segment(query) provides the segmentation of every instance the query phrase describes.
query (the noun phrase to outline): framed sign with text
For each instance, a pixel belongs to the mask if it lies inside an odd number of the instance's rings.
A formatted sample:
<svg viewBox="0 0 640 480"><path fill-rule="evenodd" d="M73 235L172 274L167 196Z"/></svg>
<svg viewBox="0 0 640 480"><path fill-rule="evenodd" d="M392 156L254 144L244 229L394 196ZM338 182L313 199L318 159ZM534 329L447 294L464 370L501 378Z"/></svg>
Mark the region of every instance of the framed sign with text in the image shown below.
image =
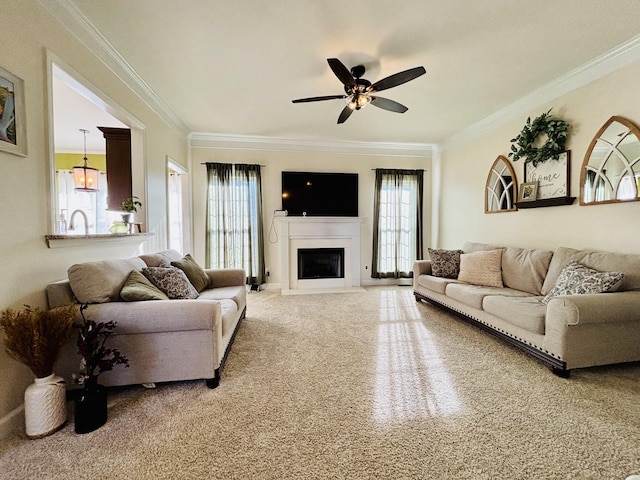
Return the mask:
<svg viewBox="0 0 640 480"><path fill-rule="evenodd" d="M562 197L569 197L570 193L569 183L570 153L568 150L559 155L559 160L550 159L535 166L530 163L525 163L525 182L537 182L537 200Z"/></svg>

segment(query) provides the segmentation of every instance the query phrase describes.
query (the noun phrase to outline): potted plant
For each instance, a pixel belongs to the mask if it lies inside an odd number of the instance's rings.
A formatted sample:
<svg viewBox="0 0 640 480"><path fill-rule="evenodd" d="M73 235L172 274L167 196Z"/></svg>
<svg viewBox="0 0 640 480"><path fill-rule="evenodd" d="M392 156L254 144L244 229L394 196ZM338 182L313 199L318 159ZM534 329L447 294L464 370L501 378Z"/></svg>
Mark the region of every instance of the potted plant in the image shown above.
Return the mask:
<svg viewBox="0 0 640 480"><path fill-rule="evenodd" d="M28 367L35 376L35 382L27 387L24 397L26 433L29 438L40 438L55 432L66 423L67 417L65 381L60 377L55 375L53 368L59 356L60 350L71 334L74 317L77 312L77 305L72 304L67 306L49 310L43 310L26 305L22 310L6 309L0 314L0 329L5 335L5 348L8 354Z"/></svg>
<svg viewBox="0 0 640 480"><path fill-rule="evenodd" d="M142 206L142 204L137 196L132 196L126 198L122 200L120 206L122 211L127 213L122 213L122 218L123 222L127 224L131 223L132 215L133 213L137 213L137 208Z"/></svg>
<svg viewBox="0 0 640 480"><path fill-rule="evenodd" d="M98 323L85 317L84 311L89 307L84 303L80 308L82 323L79 328L77 340L78 352L81 356L81 373L80 381L85 387L75 399L74 406L75 433L88 433L102 426L107 421L107 389L98 383L98 376L102 373L113 369L115 365L121 364L128 368L129 364L128 359L115 348L108 348L104 346L116 327L116 322L112 321Z"/></svg>

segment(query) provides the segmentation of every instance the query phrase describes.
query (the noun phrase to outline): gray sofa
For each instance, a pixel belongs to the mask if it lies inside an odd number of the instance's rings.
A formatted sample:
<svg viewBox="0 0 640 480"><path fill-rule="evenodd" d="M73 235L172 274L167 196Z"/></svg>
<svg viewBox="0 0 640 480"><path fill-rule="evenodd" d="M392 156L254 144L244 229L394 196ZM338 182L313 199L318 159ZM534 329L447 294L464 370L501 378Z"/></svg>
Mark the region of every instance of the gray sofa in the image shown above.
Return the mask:
<svg viewBox="0 0 640 480"><path fill-rule="evenodd" d="M572 369L625 362L640 361L640 256L581 250L561 247L553 251L494 246L480 243L467 242L460 251L460 271L457 277L433 276L432 259L415 262L413 285L416 301L424 300L445 308L525 351L547 364L557 375L568 377ZM463 272L464 261L475 256L463 255L500 249L499 275L503 286L489 286L465 282ZM625 276L605 293L571 294L562 293L571 278L572 267L581 268L587 267L600 272L620 272ZM486 274L491 269L484 266Z"/></svg>
<svg viewBox="0 0 640 480"><path fill-rule="evenodd" d="M75 303L87 303L86 318L99 322L116 321L116 327L108 341L107 347L116 348L129 359L129 368L117 365L114 369L100 375L99 382L106 386L113 386L199 379L205 379L208 387L214 388L218 385L222 368L238 327L246 312L246 273L239 269L204 270L209 284L200 291L196 299L169 299L134 301L124 301L120 293L131 272L148 267L166 266L183 258L176 250L168 251L126 259L107 260L74 265L69 270L69 279L49 284L46 289L49 308ZM74 336L63 351L63 375L68 377L79 370L79 360Z"/></svg>

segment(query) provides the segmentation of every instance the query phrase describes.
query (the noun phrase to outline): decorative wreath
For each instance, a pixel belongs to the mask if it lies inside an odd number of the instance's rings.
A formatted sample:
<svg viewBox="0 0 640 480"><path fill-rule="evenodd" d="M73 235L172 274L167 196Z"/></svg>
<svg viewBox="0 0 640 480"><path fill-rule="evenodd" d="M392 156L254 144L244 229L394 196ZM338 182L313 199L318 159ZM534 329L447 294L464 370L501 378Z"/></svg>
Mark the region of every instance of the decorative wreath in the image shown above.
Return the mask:
<svg viewBox="0 0 640 480"><path fill-rule="evenodd" d="M530 116L527 120L525 125L517 137L511 140L511 153L508 155L516 161L523 157L525 158L525 163L531 163L536 166L551 158L558 160L560 154L565 151L565 143L570 125L565 121L549 114L552 109L531 121ZM546 134L548 138L546 142L540 147L534 147L533 145L541 134Z"/></svg>

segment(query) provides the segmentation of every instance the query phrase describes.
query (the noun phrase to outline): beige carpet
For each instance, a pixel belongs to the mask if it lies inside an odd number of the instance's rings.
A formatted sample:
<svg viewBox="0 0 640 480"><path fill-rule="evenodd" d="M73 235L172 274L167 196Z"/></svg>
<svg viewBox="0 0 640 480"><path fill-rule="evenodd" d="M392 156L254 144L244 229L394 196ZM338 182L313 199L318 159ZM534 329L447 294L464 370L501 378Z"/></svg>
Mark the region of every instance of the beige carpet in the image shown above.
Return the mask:
<svg viewBox="0 0 640 480"><path fill-rule="evenodd" d="M537 361L481 331L429 305L414 301L410 287L369 288L363 293L282 296L276 291L265 291L249 295L248 315L239 330L219 388L209 391L202 381L163 384L153 391L136 386L110 392L108 424L91 434L75 435L72 421L60 432L35 442L20 435L0 446L0 478L5 479L386 479L620 479L640 471L640 364L577 370L569 380L558 378Z"/></svg>

